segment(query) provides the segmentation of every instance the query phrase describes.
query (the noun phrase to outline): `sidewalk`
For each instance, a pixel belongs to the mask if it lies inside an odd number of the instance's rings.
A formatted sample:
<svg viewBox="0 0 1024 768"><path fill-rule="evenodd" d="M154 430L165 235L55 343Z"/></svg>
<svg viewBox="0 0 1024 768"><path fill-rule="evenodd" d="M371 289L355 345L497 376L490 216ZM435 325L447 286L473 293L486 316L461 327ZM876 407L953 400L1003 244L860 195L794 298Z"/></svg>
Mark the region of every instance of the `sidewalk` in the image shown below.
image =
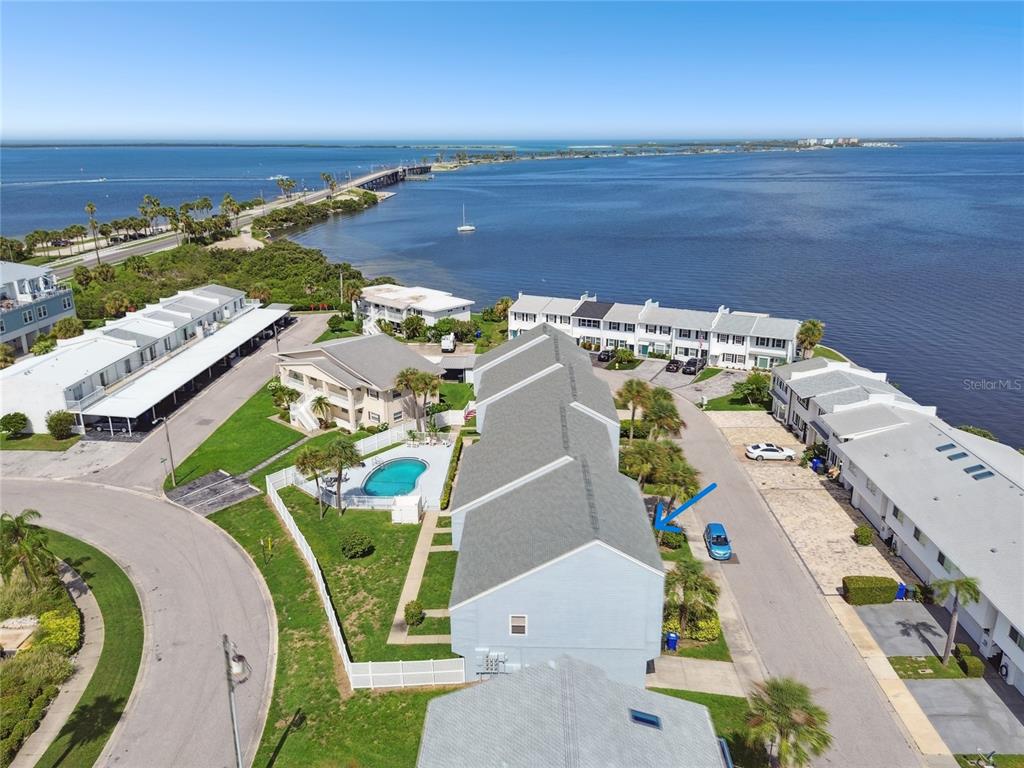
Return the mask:
<svg viewBox="0 0 1024 768"><path fill-rule="evenodd" d="M95 598L79 574L62 562L59 567L61 578L82 615L84 641L74 660L75 670L71 677L61 686L58 694L51 703L37 730L24 742L11 764L11 768L31 768L40 759L56 738L78 703L96 668L102 651L104 639L104 626L101 613Z"/></svg>
<svg viewBox="0 0 1024 768"><path fill-rule="evenodd" d="M438 532L450 532L451 528L438 528L437 521L439 513L435 511L427 511L423 518L420 531L399 599L387 643L398 645L425 644L451 644L451 635L410 635L404 617L404 608L407 603L416 599L419 592L429 555L433 551L452 551L451 545L432 546L433 535ZM440 617L449 615L447 609L433 609L425 612L428 616Z"/></svg>

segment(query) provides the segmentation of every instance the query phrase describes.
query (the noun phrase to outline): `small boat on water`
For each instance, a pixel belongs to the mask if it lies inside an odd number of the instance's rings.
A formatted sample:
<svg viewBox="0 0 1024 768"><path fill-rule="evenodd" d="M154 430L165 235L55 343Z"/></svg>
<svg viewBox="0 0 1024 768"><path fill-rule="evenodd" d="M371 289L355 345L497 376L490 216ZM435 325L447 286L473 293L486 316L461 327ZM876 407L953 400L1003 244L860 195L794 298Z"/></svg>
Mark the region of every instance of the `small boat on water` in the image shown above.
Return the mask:
<svg viewBox="0 0 1024 768"><path fill-rule="evenodd" d="M466 222L465 204L463 205L462 218L462 225L458 226L456 231L459 233L467 233L474 232L476 229L475 225Z"/></svg>

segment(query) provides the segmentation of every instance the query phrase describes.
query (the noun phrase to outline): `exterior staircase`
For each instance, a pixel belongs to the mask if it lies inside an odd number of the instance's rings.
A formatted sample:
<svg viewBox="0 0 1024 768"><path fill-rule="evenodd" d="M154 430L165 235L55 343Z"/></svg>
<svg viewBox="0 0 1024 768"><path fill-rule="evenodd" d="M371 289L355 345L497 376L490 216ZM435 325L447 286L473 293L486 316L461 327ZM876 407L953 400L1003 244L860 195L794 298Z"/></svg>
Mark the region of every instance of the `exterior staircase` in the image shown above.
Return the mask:
<svg viewBox="0 0 1024 768"><path fill-rule="evenodd" d="M290 414L291 418L299 423L308 431L316 431L319 427L319 420L312 412L311 407L311 403L316 394L305 393L300 400L290 406Z"/></svg>

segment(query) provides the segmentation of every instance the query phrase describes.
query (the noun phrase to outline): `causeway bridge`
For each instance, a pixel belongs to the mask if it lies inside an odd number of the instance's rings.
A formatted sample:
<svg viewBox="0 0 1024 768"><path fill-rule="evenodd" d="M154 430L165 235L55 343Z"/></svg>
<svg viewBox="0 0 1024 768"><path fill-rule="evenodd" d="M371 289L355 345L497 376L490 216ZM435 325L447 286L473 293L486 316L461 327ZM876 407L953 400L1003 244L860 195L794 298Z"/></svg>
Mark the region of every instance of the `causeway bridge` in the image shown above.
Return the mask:
<svg viewBox="0 0 1024 768"><path fill-rule="evenodd" d="M408 175L423 175L429 174L432 167L428 164L415 166L398 166L377 171L349 181L344 184L344 188L357 188L373 190L392 185L404 180Z"/></svg>

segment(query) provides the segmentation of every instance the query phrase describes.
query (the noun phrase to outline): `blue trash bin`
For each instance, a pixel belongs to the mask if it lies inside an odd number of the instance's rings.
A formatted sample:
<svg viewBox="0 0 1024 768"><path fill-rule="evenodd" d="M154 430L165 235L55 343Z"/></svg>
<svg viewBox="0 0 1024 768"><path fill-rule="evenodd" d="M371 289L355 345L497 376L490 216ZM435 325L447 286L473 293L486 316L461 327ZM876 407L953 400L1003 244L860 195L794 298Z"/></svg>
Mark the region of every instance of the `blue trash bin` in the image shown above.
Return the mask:
<svg viewBox="0 0 1024 768"><path fill-rule="evenodd" d="M668 632L666 635L666 649L670 651L676 651L677 649L679 637L678 633L674 632Z"/></svg>

